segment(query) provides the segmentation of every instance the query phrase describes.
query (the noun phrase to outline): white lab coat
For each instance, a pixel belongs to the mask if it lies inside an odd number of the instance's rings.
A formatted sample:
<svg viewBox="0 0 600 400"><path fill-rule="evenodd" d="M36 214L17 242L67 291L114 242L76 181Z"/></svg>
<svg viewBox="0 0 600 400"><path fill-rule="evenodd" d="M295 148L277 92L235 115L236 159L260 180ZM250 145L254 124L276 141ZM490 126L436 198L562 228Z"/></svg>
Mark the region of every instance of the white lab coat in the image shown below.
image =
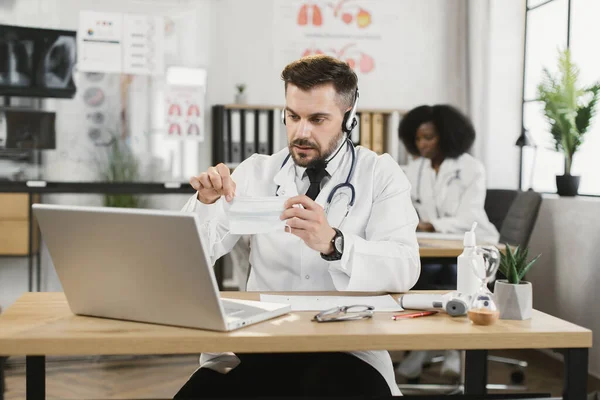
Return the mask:
<svg viewBox="0 0 600 400"><path fill-rule="evenodd" d="M471 229L473 222L477 222L476 234L478 241L482 239L496 244L499 239L499 234L496 228L489 220L484 208L486 192L486 181L484 168L481 162L466 153L455 159L445 159L442 163L437 174L432 167L429 159L419 158L410 162L404 169L408 178L412 185L411 196L414 205L422 221L431 223L437 232L446 233L462 233Z"/></svg>
<svg viewBox="0 0 600 400"><path fill-rule="evenodd" d="M420 273L419 250L415 232L418 218L410 198L410 183L397 163L387 154L380 156L366 148L356 147L356 168L351 181L357 192L354 206L339 229L344 233L344 252L341 260L332 262L324 261L318 252L310 248L299 238L284 231L251 236L250 255L251 270L247 286L248 291L374 291L403 292L409 290L416 282ZM295 177L296 166L291 159L281 167L289 150L285 149L271 156L254 155L240 164L231 175L236 184L236 196L274 196L277 190L278 195L288 197L299 195ZM198 213L203 224L203 240L213 262L233 248L240 236L228 234L228 224L222 198L212 205L205 205L192 197L185 209ZM393 394L399 394L389 353L383 349L379 351L352 352L358 357L375 367L387 381ZM317 203L324 207L328 196L334 186L345 181L351 166L351 151L346 147L336 158L341 157L336 168L316 199ZM332 227L338 227L346 208L347 200L341 195L334 197L327 219ZM209 367L215 355L203 355L200 361Z"/></svg>

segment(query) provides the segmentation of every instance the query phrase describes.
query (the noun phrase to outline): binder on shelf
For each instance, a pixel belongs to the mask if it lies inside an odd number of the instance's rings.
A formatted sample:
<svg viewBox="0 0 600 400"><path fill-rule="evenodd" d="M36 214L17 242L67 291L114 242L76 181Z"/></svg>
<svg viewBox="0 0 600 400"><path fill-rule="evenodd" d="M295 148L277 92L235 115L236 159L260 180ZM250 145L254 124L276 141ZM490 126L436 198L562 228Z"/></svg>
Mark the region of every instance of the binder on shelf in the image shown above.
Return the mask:
<svg viewBox="0 0 600 400"><path fill-rule="evenodd" d="M229 161L231 163L240 163L243 157L242 152L241 121L241 114L240 110L228 110L228 115L229 119L228 128L231 133L230 135L231 139L231 157Z"/></svg>
<svg viewBox="0 0 600 400"><path fill-rule="evenodd" d="M398 134L398 128L400 120L400 112L395 111L389 115L389 119L387 124L387 137L386 152L392 156L392 158L400 164L403 165L405 164L404 155L400 153L401 148L400 141Z"/></svg>
<svg viewBox="0 0 600 400"><path fill-rule="evenodd" d="M372 142L371 135L372 130L371 123L371 114L367 112L363 112L361 115L360 139L360 145L371 150L372 146Z"/></svg>
<svg viewBox="0 0 600 400"><path fill-rule="evenodd" d="M274 147L274 138L277 131L277 114L276 110L272 109L268 111L268 127L269 125L268 132L268 154L272 154L275 152Z"/></svg>
<svg viewBox="0 0 600 400"><path fill-rule="evenodd" d="M226 163L230 162L232 157L231 136L231 131L229 128L230 118L221 118L222 128L222 142L223 140L222 154L217 154L218 160L220 162Z"/></svg>
<svg viewBox="0 0 600 400"><path fill-rule="evenodd" d="M287 145L287 133L285 125L281 122L281 109L275 109L275 110L271 118L273 122L273 133L272 137L273 145L272 153L277 152L282 149Z"/></svg>
<svg viewBox="0 0 600 400"><path fill-rule="evenodd" d="M261 111L257 111L258 117L256 120L257 124L258 138L258 153L263 154L270 154L269 147L269 112L263 110Z"/></svg>
<svg viewBox="0 0 600 400"><path fill-rule="evenodd" d="M382 113L372 113L372 129L371 133L372 135L371 140L372 150L378 154L383 154L385 150L384 145L385 145L384 124L384 118Z"/></svg>
<svg viewBox="0 0 600 400"><path fill-rule="evenodd" d="M244 113L244 118L245 116L243 127L244 138L245 142L243 159L248 158L257 152L255 145L255 134L256 130L255 123L255 112L252 110L247 110Z"/></svg>

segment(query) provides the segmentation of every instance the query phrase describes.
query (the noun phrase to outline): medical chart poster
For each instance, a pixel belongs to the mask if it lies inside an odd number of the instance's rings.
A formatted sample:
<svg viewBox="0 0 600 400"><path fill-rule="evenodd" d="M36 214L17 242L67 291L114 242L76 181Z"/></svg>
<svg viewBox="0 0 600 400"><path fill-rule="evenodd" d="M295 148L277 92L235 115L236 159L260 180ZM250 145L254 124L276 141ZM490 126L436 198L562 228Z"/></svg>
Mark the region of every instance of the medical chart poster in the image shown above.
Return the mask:
<svg viewBox="0 0 600 400"><path fill-rule="evenodd" d="M282 68L288 63L301 57L313 54L326 54L347 62L359 76L373 78L377 81L377 75L385 76L385 67L390 68L389 63L395 52L390 52L385 43L389 44L396 35L400 12L399 2L392 0L334 0L293 0L274 2L274 55L277 68Z"/></svg>
<svg viewBox="0 0 600 400"><path fill-rule="evenodd" d="M205 86L200 86L168 85L165 91L165 110L166 114L165 118L166 126L165 132L166 138L174 140L185 140L203 142L205 137L204 126L204 118Z"/></svg>
<svg viewBox="0 0 600 400"><path fill-rule="evenodd" d="M163 73L164 67L164 29L165 23L163 17L148 16L142 15L132 15L124 14L123 39L123 73L141 75L159 75Z"/></svg>
<svg viewBox="0 0 600 400"><path fill-rule="evenodd" d="M165 21L163 17L131 14L97 12L92 11L81 11L79 17L78 40L78 69L85 72L120 73L138 75L160 75L164 74L165 44Z"/></svg>
<svg viewBox="0 0 600 400"><path fill-rule="evenodd" d="M123 46L122 42L123 14L117 13L110 13L87 11L81 11L79 18L79 26L77 35L78 45L78 71L90 72L120 73L122 70L122 58Z"/></svg>

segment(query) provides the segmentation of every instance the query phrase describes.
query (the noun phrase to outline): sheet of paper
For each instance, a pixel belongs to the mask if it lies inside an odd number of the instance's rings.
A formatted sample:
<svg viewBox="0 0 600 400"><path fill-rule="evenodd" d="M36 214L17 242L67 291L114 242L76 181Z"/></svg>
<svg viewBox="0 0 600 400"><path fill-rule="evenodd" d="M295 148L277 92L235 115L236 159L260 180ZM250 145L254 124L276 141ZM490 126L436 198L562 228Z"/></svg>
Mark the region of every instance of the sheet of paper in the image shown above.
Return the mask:
<svg viewBox="0 0 600 400"><path fill-rule="evenodd" d="M81 11L79 17L79 25L77 37L78 43L78 62L77 69L80 71L97 72L118 73L122 73L122 61L123 43L122 45L123 14L119 13L110 13L91 11Z"/></svg>
<svg viewBox="0 0 600 400"><path fill-rule="evenodd" d="M297 296L275 295L261 294L260 299L265 302L290 304L292 311L321 311L340 306L361 305L375 306L375 311L384 312L394 312L403 310L397 301L390 295L370 296Z"/></svg>

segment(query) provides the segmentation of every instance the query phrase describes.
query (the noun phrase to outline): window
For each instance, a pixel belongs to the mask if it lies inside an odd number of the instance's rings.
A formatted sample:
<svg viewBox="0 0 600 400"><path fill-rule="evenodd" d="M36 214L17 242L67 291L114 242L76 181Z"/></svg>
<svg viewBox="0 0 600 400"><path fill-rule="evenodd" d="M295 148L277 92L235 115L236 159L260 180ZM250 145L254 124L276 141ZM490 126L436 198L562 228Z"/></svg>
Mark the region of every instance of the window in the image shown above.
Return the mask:
<svg viewBox="0 0 600 400"><path fill-rule="evenodd" d="M596 0L528 0L526 50L524 77L524 100L523 123L537 146L536 150L525 147L523 153L521 189L531 188L541 192L556 192L555 176L564 174L564 159L561 153L553 150L554 145L549 132L549 127L543 114L543 105L535 100L537 95L536 88L542 77L542 68L546 67L552 72L556 71L556 67L559 49L570 48L574 62L580 68L580 84L589 85L600 80L600 54L597 50L597 39L600 35L600 26L596 18L600 13L600 2ZM587 133L583 144L575 155L571 173L581 176L579 194L600 195L600 181L597 177L597 173L600 169L600 157L596 154L600 148L600 115L597 115ZM570 10L570 20L568 24Z"/></svg>

